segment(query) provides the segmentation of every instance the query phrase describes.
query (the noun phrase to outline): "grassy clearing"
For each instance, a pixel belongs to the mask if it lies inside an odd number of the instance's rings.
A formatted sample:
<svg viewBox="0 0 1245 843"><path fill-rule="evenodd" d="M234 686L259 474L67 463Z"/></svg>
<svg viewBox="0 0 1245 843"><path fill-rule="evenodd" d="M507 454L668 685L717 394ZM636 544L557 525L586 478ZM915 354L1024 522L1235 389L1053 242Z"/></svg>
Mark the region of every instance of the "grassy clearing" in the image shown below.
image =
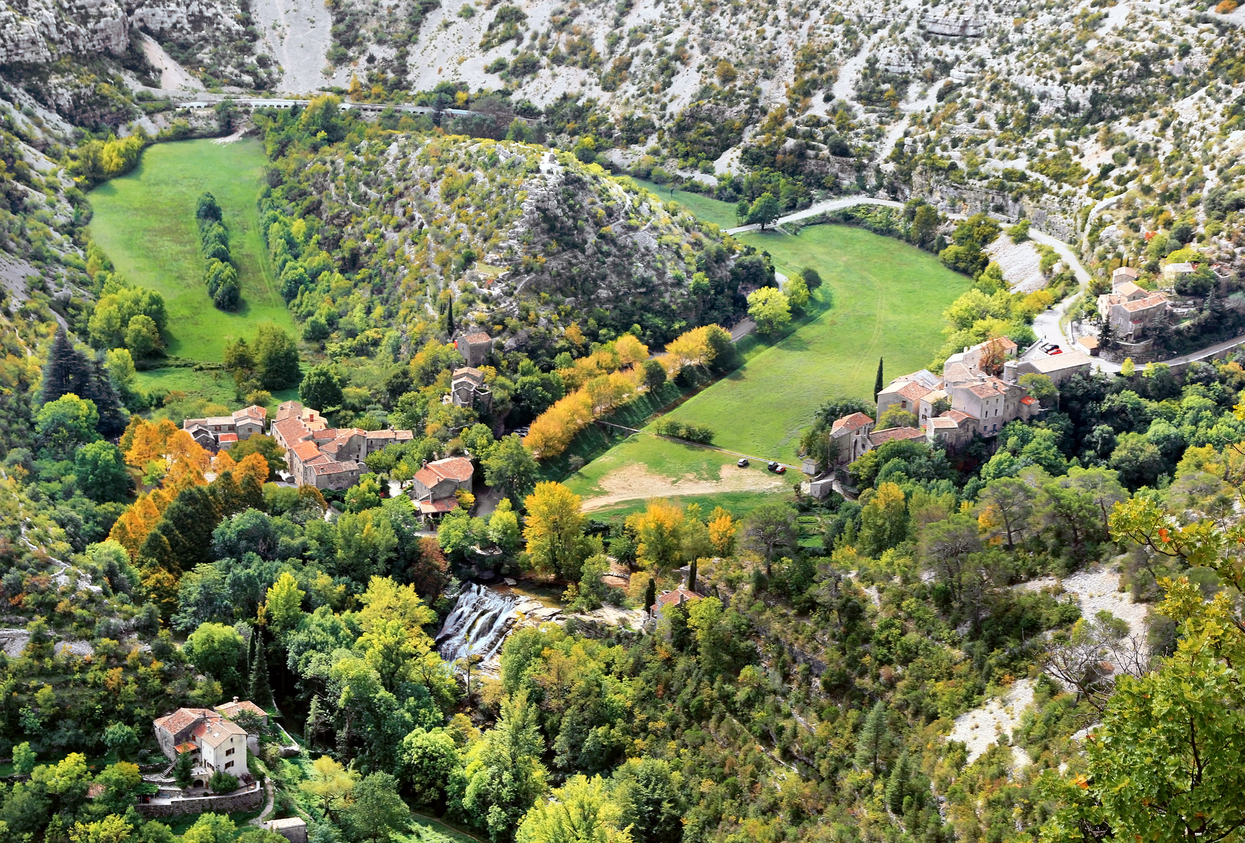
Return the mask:
<svg viewBox="0 0 1245 843"><path fill-rule="evenodd" d="M265 159L259 141L244 139L226 145L200 140L154 145L145 151L140 166L130 174L103 184L88 196L94 213L89 233L111 258L120 274L132 283L155 289L164 297L169 314L170 355L201 361L220 362L226 341L253 334L258 323L271 320L295 334L295 325L276 288L259 229L257 202ZM204 286L195 215L197 197L209 189L222 207L238 272L243 304L238 313L223 313L212 306Z"/></svg>
<svg viewBox="0 0 1245 843"><path fill-rule="evenodd" d="M662 186L650 181L632 178L637 185L652 192L664 201L674 201L683 206L695 216L704 222L715 224L724 229L738 226L734 205L699 194L677 188L672 191L670 186Z"/></svg>
<svg viewBox="0 0 1245 843"><path fill-rule="evenodd" d="M135 385L144 392L162 394L166 392L175 394L174 398L183 397L192 402L200 401L217 404L236 409L238 402L232 377L225 370L215 369L197 371L190 368L163 368L136 373ZM273 393L273 409L278 402L298 399L297 387ZM160 417L164 414L159 410L153 415Z"/></svg>
<svg viewBox="0 0 1245 843"><path fill-rule="evenodd" d="M612 489L601 483L609 475L632 466L642 465L651 473L667 479L676 489L679 481L694 480L710 482L720 480L723 466L733 466L737 458L730 454L683 444L650 435L637 435L631 437L587 465L563 482L572 490L586 499L610 493Z"/></svg>
<svg viewBox="0 0 1245 843"><path fill-rule="evenodd" d="M748 353L746 362L732 374L685 402L671 414L675 419L709 425L717 431L714 443L724 448L793 463L799 432L810 424L815 411L826 399L841 396L871 397L879 357L885 357L885 379L926 366L941 344L942 311L970 285L968 279L943 267L933 255L858 228L821 225L803 229L797 237L774 232L745 234L740 240L770 252L779 271L789 275L808 265L817 269L826 283L816 293L819 312L772 346L758 345Z"/></svg>

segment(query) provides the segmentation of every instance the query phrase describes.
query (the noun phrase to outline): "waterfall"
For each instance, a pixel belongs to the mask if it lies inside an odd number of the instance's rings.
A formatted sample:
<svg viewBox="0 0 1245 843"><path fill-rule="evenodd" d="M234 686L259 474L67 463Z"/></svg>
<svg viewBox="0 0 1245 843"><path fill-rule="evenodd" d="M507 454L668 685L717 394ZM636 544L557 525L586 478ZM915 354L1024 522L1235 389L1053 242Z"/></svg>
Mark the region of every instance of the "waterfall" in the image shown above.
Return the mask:
<svg viewBox="0 0 1245 843"><path fill-rule="evenodd" d="M436 638L437 651L446 662L452 663L469 655L479 655L484 662L492 659L499 651L510 629L516 621L515 610L521 600L515 595L501 593L478 584L470 583L463 588L453 609L445 621Z"/></svg>

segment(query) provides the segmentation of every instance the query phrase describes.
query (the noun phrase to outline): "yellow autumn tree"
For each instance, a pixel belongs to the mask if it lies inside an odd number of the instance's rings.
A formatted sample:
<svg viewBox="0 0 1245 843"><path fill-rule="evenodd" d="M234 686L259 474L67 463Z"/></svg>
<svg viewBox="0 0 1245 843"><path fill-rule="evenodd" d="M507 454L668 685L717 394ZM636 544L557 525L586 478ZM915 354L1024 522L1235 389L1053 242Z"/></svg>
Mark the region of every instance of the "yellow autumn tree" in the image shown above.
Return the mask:
<svg viewBox="0 0 1245 843"><path fill-rule="evenodd" d="M633 514L626 519L626 526L634 533L637 543L637 561L645 568L661 570L675 567L683 561L681 551L686 523L684 509L664 499L650 500L644 512Z"/></svg>
<svg viewBox="0 0 1245 843"><path fill-rule="evenodd" d="M728 556L732 553L738 528L738 524L729 512L718 506L711 515L708 522L709 538L716 552L721 556Z"/></svg>

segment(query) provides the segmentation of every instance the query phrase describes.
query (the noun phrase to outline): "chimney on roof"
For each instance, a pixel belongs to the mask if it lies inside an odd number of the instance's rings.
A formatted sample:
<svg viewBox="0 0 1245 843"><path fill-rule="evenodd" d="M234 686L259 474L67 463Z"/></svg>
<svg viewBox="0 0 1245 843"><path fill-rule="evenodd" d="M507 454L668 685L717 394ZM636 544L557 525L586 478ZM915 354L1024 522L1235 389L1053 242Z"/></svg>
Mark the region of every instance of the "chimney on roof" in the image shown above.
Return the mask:
<svg viewBox="0 0 1245 843"><path fill-rule="evenodd" d="M237 704L239 700L238 696L235 695L233 698L233 703Z"/></svg>

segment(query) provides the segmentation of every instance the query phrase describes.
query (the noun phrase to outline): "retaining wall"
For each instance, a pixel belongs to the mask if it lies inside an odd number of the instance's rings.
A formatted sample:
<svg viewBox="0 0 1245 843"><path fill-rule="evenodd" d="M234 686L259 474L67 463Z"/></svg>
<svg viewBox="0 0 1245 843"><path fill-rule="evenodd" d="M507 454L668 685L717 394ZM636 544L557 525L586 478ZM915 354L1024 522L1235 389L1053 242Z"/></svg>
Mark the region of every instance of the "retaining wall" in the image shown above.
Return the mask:
<svg viewBox="0 0 1245 843"><path fill-rule="evenodd" d="M262 785L256 782L249 791L223 795L192 798L175 799L167 803L155 803L139 804L135 806L138 813L148 818L160 818L207 812L228 813L252 811L262 806L264 802L265 792Z"/></svg>

